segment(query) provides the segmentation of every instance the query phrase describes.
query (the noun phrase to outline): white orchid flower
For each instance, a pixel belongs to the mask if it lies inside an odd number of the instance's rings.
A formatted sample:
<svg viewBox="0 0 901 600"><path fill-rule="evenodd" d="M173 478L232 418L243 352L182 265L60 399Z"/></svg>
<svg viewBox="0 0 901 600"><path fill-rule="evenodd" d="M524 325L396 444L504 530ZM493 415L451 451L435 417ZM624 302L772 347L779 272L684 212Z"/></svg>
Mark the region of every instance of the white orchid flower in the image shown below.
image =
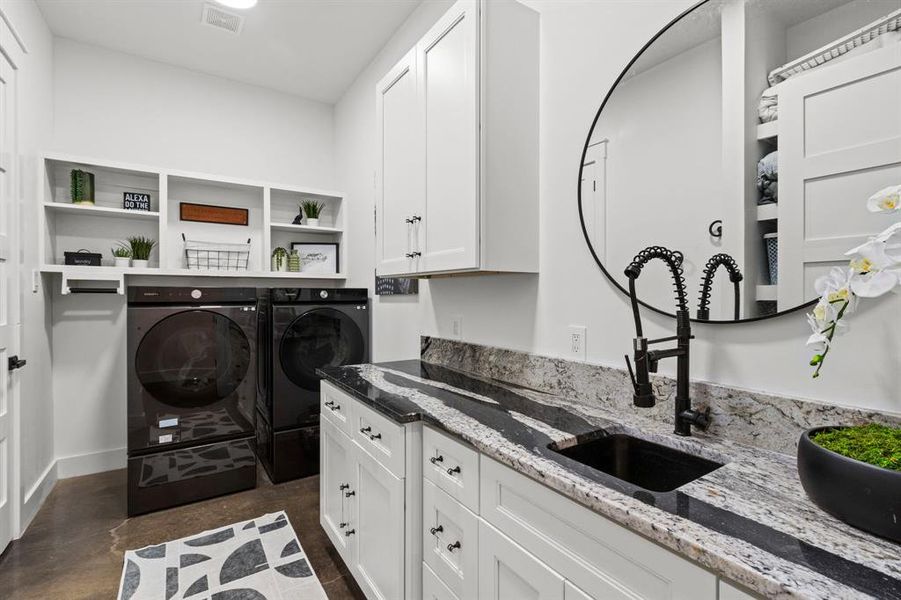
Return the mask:
<svg viewBox="0 0 901 600"><path fill-rule="evenodd" d="M850 267L854 274L851 279L851 288L853 293L861 297L879 297L896 288L901 282L901 243L895 242L894 238L901 235L901 222L893 225L878 235L871 238L863 244L847 252L846 255L851 256Z"/></svg>
<svg viewBox="0 0 901 600"><path fill-rule="evenodd" d="M901 210L901 185L895 185L880 190L871 196L867 201L867 207L870 212L895 212Z"/></svg>

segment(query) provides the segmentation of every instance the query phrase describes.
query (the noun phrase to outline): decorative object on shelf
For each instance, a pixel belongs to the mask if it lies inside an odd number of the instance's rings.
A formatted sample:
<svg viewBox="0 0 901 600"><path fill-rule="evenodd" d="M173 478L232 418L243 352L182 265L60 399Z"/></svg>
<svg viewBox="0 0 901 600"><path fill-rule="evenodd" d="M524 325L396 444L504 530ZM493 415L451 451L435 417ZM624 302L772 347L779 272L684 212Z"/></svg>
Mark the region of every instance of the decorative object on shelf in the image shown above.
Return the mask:
<svg viewBox="0 0 901 600"><path fill-rule="evenodd" d="M319 227L319 219L324 205L323 203L310 200L306 200L301 203L300 207L306 219L306 225L313 227Z"/></svg>
<svg viewBox="0 0 901 600"><path fill-rule="evenodd" d="M123 209L130 210L151 211L151 197L149 193L129 192L123 192Z"/></svg>
<svg viewBox="0 0 901 600"><path fill-rule="evenodd" d="M383 277L375 276L375 291L376 295L414 295L418 294L418 279L404 278Z"/></svg>
<svg viewBox="0 0 901 600"><path fill-rule="evenodd" d="M802 434L798 445L797 466L800 479L806 493L815 504L837 518L853 526L897 542L901 542L901 522L896 518L901 512L901 428L874 424L850 427L822 427L811 429Z"/></svg>
<svg viewBox="0 0 901 600"><path fill-rule="evenodd" d="M768 233L763 235L767 260L770 285L778 285L778 233Z"/></svg>
<svg viewBox="0 0 901 600"><path fill-rule="evenodd" d="M65 265L78 266L101 266L102 255L99 253L93 253L85 249L81 249L75 252L64 252L64 261Z"/></svg>
<svg viewBox="0 0 901 600"><path fill-rule="evenodd" d="M841 319L855 310L858 298L875 298L892 291L898 292L901 288L901 221L897 221L879 234L870 238L863 244L845 253L851 257L849 268L834 267L828 274L816 279L815 288L820 300L807 318L813 332L806 343L816 352L809 364L815 367L813 378L818 377L835 335L846 329L847 323ZM901 212L901 184L879 190L867 200L867 209L874 213L890 213Z"/></svg>
<svg viewBox="0 0 901 600"><path fill-rule="evenodd" d="M156 244L156 240L142 236L135 236L127 239L129 245L131 250L132 261L132 265L137 268L147 268L151 253Z"/></svg>
<svg viewBox="0 0 901 600"><path fill-rule="evenodd" d="M242 271L248 270L249 259L252 239L248 238L246 243L224 242L213 242L194 240L188 240L183 232L182 237L185 244L185 260L186 268L190 270L204 270L219 271L223 270Z"/></svg>
<svg viewBox="0 0 901 600"><path fill-rule="evenodd" d="M111 249L112 254L114 258L114 263L116 267L129 267L132 254L131 247L120 242L119 246Z"/></svg>
<svg viewBox="0 0 901 600"><path fill-rule="evenodd" d="M247 226L249 223L249 210L244 208L237 208L200 204L180 202L180 220L186 221Z"/></svg>
<svg viewBox="0 0 901 600"><path fill-rule="evenodd" d="M338 273L339 254L339 243L293 242L291 246L292 250L297 250L301 263L301 273L322 274L326 275Z"/></svg>
<svg viewBox="0 0 901 600"><path fill-rule="evenodd" d="M94 205L94 174L80 169L73 169L70 174L70 193L72 203L82 205Z"/></svg>
<svg viewBox="0 0 901 600"><path fill-rule="evenodd" d="M271 270L274 272L288 272L288 261L289 255L287 250L282 247L277 247L272 251L271 258Z"/></svg>
<svg viewBox="0 0 901 600"><path fill-rule="evenodd" d="M292 249L289 254L288 261L288 272L300 272L301 268L301 261L299 253L296 249Z"/></svg>

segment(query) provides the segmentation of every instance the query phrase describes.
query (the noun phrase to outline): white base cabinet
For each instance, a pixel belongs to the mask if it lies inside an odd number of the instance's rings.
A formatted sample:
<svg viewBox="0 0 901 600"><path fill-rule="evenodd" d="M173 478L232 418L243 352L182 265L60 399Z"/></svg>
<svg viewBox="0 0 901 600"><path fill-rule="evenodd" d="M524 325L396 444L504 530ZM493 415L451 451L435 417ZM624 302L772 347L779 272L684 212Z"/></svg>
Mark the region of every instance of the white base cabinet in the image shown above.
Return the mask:
<svg viewBox="0 0 901 600"><path fill-rule="evenodd" d="M479 600L558 600L564 597L564 579L542 562L483 520L479 528Z"/></svg>

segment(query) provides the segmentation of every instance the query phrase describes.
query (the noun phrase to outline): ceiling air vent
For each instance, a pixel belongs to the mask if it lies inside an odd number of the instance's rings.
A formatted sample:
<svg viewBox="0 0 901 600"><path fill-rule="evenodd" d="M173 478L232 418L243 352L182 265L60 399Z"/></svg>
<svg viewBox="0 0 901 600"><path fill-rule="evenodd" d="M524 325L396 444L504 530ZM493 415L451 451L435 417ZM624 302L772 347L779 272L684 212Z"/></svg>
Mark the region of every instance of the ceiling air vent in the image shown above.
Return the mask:
<svg viewBox="0 0 901 600"><path fill-rule="evenodd" d="M202 18L201 20L203 24L236 34L240 33L242 29L244 20L242 16L229 12L206 2L203 6Z"/></svg>

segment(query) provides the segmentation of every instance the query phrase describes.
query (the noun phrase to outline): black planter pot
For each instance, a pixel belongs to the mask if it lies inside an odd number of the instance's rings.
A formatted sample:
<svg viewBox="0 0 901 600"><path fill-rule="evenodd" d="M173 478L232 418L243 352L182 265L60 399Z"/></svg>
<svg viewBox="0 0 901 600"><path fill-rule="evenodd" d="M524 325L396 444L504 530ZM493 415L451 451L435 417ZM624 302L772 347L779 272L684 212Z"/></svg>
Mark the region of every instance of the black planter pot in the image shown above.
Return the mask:
<svg viewBox="0 0 901 600"><path fill-rule="evenodd" d="M797 467L803 488L814 503L837 518L853 526L896 542L901 542L901 472L890 470L843 456L820 446L811 440L811 435L825 430L838 429L834 427L821 427L808 430L801 437L798 448Z"/></svg>

